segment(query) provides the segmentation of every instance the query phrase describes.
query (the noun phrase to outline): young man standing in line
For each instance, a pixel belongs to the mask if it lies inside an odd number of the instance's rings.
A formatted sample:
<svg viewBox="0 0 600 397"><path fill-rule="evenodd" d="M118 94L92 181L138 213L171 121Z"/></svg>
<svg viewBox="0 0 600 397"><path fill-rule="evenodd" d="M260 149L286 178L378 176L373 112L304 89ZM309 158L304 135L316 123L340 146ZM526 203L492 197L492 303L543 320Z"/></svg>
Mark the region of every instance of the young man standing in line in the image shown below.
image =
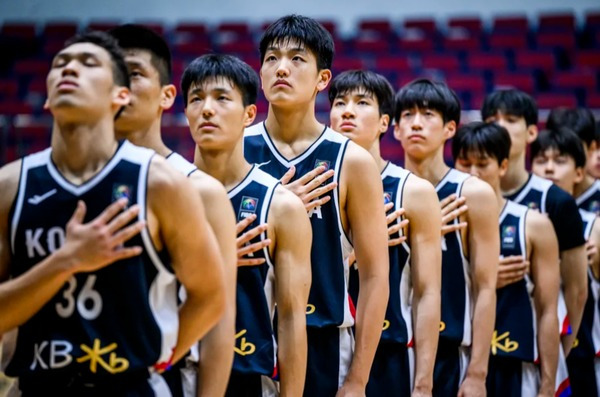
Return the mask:
<svg viewBox="0 0 600 397"><path fill-rule="evenodd" d="M286 185L307 203L315 197L331 197L330 202L315 207L309 213L313 235L311 258L312 272L312 285L307 307L308 364L304 395L311 396L357 395L364 392L381 332L389 293L387 237L382 184L376 164L368 152L319 122L315 116L315 102L317 94L329 85L334 47L331 35L315 20L303 16L291 15L279 19L267 28L260 41L261 65L260 73L263 91L270 104L266 121L245 130L244 152L248 162L260 164L260 168L277 178L293 176L293 182ZM361 267L360 290L355 316L348 294L348 268L345 262L353 247ZM326 186L320 186L332 176L337 185L333 191L325 192ZM356 327L355 339L352 333L352 324Z"/></svg>

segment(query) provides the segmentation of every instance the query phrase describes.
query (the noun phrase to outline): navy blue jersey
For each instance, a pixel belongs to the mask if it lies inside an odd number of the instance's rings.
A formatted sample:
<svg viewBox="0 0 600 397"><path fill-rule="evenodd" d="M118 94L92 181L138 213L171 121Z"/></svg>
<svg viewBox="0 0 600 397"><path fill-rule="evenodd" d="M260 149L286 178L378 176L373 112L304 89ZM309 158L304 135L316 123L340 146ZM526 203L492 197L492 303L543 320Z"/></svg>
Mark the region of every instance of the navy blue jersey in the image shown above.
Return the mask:
<svg viewBox="0 0 600 397"><path fill-rule="evenodd" d="M554 227L557 237L560 251L568 250L583 245L585 242L582 232L583 228L582 223L575 200L568 194L550 181L531 174L526 184L516 192L506 197L507 199L537 210L548 215Z"/></svg>
<svg viewBox="0 0 600 397"><path fill-rule="evenodd" d="M492 339L491 354L497 356L510 357L529 362L535 362L538 356L537 343L537 323L534 303L532 294L534 286L528 274L523 279L497 290L496 316L495 327ZM507 200L499 218L501 253L502 257L515 256L527 257L526 242L526 219L528 208L522 205Z"/></svg>
<svg viewBox="0 0 600 397"><path fill-rule="evenodd" d="M342 227L340 215L339 187L327 193L331 198L330 202L316 208L309 213L313 234L311 254L312 283L308 300L307 315L307 325L315 327L334 326L351 326L353 322L348 293L348 267L345 262L352 249L350 241ZM319 137L305 152L293 159L286 159L278 151L265 128L264 123L259 123L245 130L244 153L248 162L255 163L264 171L279 180L292 165L297 168L292 182L320 166L335 170L334 180L339 182L344 154L349 140L327 126Z"/></svg>
<svg viewBox="0 0 600 397"><path fill-rule="evenodd" d="M236 302L236 342L233 369L241 373L258 374L269 376L273 375L276 365L276 350L274 334L272 324L274 309L274 266L267 247L262 250L254 253L250 257L257 258L265 258L263 265L239 267L237 277ZM246 177L233 189L228 194L236 214L238 222L251 215L257 215L255 221L248 226L247 231L261 224L267 223L269 209L274 191L279 182L254 165ZM258 242L267 238L265 232L250 242L250 244Z"/></svg>
<svg viewBox="0 0 600 397"><path fill-rule="evenodd" d="M166 253L157 254L147 228L125 244L144 247L141 255L120 261L95 272L75 274L30 320L4 336L5 371L8 375L26 378L32 377L60 384L61 380L79 378L85 383L110 382L113 375L145 370L158 362L168 362L176 343L178 324L175 276L169 267ZM130 206L137 203L140 207L139 220L146 220L148 169L154 152L124 141L110 160L99 173L81 185L73 185L62 176L52 161L50 149L23 158L18 194L11 210L10 226L11 250L10 275L14 278L22 275L64 244L66 226L79 200L86 202L87 211L84 222L88 222L96 217L113 202L122 197L128 197Z"/></svg>
<svg viewBox="0 0 600 397"><path fill-rule="evenodd" d="M381 339L407 345L411 344L413 335L411 306L412 298L412 289L410 259L410 247L405 243L388 248L390 264L389 270L390 292ZM403 193L405 184L410 172L389 162L381 174L383 180L384 194L384 204L394 203L394 207L389 211L394 211L403 207ZM400 237L397 235L392 238Z"/></svg>
<svg viewBox="0 0 600 397"><path fill-rule="evenodd" d="M192 174L199 169L192 163L187 160L179 154L175 152L171 152L166 158L167 162L184 175L189 177Z"/></svg>
<svg viewBox="0 0 600 397"><path fill-rule="evenodd" d="M600 215L600 180L596 180L589 188L578 197L576 198L576 202L579 208L584 210L595 214L596 216Z"/></svg>
<svg viewBox="0 0 600 397"><path fill-rule="evenodd" d="M593 274L591 267L588 267L588 295L584 309L581 324L578 333L576 341L569 357L587 358L600 356L600 313L598 305L599 299L600 284ZM594 213L580 209L580 213L583 221L584 229L584 236L586 240L589 240L596 217Z"/></svg>
<svg viewBox="0 0 600 397"><path fill-rule="evenodd" d="M469 264L465 255L460 230L442 236L442 273L440 338L467 346L471 345L472 303ZM441 181L436 185L436 191L440 201L454 193L460 198L464 182L470 175L451 168ZM453 223L458 223L459 219L455 219Z"/></svg>

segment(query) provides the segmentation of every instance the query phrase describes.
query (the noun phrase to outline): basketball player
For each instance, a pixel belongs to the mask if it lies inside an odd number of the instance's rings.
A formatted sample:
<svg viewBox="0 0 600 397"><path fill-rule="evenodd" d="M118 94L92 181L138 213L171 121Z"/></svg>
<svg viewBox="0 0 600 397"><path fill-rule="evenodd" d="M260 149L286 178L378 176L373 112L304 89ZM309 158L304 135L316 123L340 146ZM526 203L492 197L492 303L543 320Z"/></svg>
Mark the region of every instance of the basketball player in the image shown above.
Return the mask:
<svg viewBox="0 0 600 397"><path fill-rule="evenodd" d="M206 217L218 241L225 268L228 304L226 313L218 325L203 339L199 358L195 352L189 359L181 361L171 373L165 373L172 391L176 394L196 395L196 388L201 395L222 395L225 391L233 357L235 322L235 279L236 273L235 234L235 221L232 209L228 202L226 191L218 181L202 172L195 166L167 147L161 138L161 121L162 113L173 105L177 90L171 83L171 54L166 42L155 32L145 27L136 25L122 25L110 31L124 51L131 82L131 100L115 123L117 137L125 138L137 145L149 148L167 159L167 162L187 176L198 192L206 210ZM201 380L195 384L196 375L187 372L195 372L196 361Z"/></svg>
<svg viewBox="0 0 600 397"><path fill-rule="evenodd" d="M575 395L599 396L600 359L596 357L600 354L600 313L598 309L598 297L600 288L599 277L599 261L597 252L589 256L588 279L588 297L584 309L581 325L572 350L567 359L571 389ZM584 145L574 132L565 128L541 131L537 138L531 145L532 169L535 175L551 180L562 189L572 195L578 185L582 183L585 176L586 161ZM584 237L588 243L592 242L596 246L600 246L600 222L596 222L596 215L579 208L584 227Z"/></svg>
<svg viewBox="0 0 600 397"><path fill-rule="evenodd" d="M591 154L595 152L598 148L598 140L596 134L596 125L593 114L589 109L581 108L572 109L568 108L556 108L550 112L546 125L549 130L557 130L561 128L567 128L571 130L578 136L582 143L586 160L585 171L580 182L576 184L573 193L579 208L600 215L600 181L598 181L589 173L590 165L587 160L591 158Z"/></svg>
<svg viewBox="0 0 600 397"><path fill-rule="evenodd" d="M390 266L390 291L397 291L390 294L382 335L375 357L366 392L369 396L396 395L431 395L433 368L438 338L440 303L441 252L439 246L441 214L431 210L439 205L435 191L430 183L381 158L379 145L381 137L388 130L393 108L394 91L388 81L381 75L368 71L347 71L334 78L329 91L331 127L368 151L378 164L384 187L384 202L393 204L393 208L403 208L409 224L406 243L389 247ZM399 235L399 222L394 222L395 229L392 238Z"/></svg>
<svg viewBox="0 0 600 397"><path fill-rule="evenodd" d="M497 124L474 122L459 128L452 142L452 150L456 168L461 171L470 173L488 183L494 190L501 211L499 220L501 249L501 256L522 256L531 262L530 273L518 282L506 285L497 289L496 318L487 378L487 396L530 396L554 396L559 337L558 331L557 304L560 278L558 260L558 243L550 222L546 217L519 204L506 200L502 195L499 181L507 169L511 141L508 132Z"/></svg>
<svg viewBox="0 0 600 397"><path fill-rule="evenodd" d="M226 396L265 396L278 395L278 388L271 377L279 376L282 395L302 395L306 363L306 307L311 280L310 273L311 227L302 201L291 192L280 186L279 181L245 160L243 152L243 131L254 121L259 82L258 75L246 64L237 58L226 55L205 55L191 62L182 76L182 90L186 106L185 111L196 146L195 163L200 169L217 178L227 189L238 219L242 219L251 214L258 215L253 225L268 223L268 229L258 238L265 239L268 235L274 244L255 254L267 260L263 265L238 268L237 289L236 350L233 369ZM275 304L278 312L276 349L272 324Z"/></svg>
<svg viewBox="0 0 600 397"><path fill-rule="evenodd" d="M511 137L511 146L508 169L501 181L501 188L506 198L547 214L552 222L559 241L561 277L566 314L559 303L559 320L561 324L562 344L567 357L578 329L587 295L587 265L584 248L583 227L574 199L554 184L539 177L528 173L525 167L526 150L527 144L533 142L537 135L537 107L533 99L522 91L513 89L494 92L485 98L481 111L482 119L489 122L495 122L506 128Z"/></svg>
<svg viewBox="0 0 600 397"><path fill-rule="evenodd" d="M394 116L396 124L394 134L404 147L406 169L427 180L435 186L440 201L453 193L465 197L468 208L465 217L468 223L466 229L444 235L442 242L442 295L440 335L434 373L433 395L444 396L457 395L461 396L484 395L490 343L494 324L496 296L495 292L498 257L489 253L499 253L499 240L496 221L499 211L492 188L478 179L449 167L444 163L443 152L445 141L454 135L460 118L460 104L454 92L444 84L421 79L406 85L396 94Z"/></svg>
<svg viewBox="0 0 600 397"><path fill-rule="evenodd" d="M224 285L217 243L204 218L202 204L184 177L149 150L115 140L113 120L129 100L129 78L122 54L113 38L105 33L90 33L73 38L54 58L47 78L48 106L54 117L51 148L5 166L0 172L0 187L3 193L0 203L0 273L6 281L0 285L0 332L12 331L4 335L5 373L18 379L23 396L53 394L66 396L85 395L169 395L166 383L156 375L176 361L219 320L224 308ZM178 311L175 299L176 278L181 280L188 293L188 299ZM138 223L122 230L133 214L137 215ZM121 215L116 215L128 204L132 206ZM170 264L163 261L169 255Z"/></svg>
<svg viewBox="0 0 600 397"><path fill-rule="evenodd" d="M314 207L309 213L313 234L311 258L312 284L307 307L308 362L304 396L360 395L364 392L381 332L389 292L387 238L382 185L376 164L367 151L317 121L315 115L315 101L318 93L326 88L331 78L330 69L334 51L332 36L317 22L304 16L290 15L281 18L268 27L260 41L261 65L260 73L263 91L270 104L266 120L245 130L244 153L248 162L260 164L260 168L276 178L293 175L293 181L286 185L307 203L317 197L331 196L331 202ZM347 290L348 267L344 264L353 246L360 269L360 292L354 317ZM325 193L321 186L332 175L337 186L333 191ZM351 329L354 322L356 327L355 345Z"/></svg>

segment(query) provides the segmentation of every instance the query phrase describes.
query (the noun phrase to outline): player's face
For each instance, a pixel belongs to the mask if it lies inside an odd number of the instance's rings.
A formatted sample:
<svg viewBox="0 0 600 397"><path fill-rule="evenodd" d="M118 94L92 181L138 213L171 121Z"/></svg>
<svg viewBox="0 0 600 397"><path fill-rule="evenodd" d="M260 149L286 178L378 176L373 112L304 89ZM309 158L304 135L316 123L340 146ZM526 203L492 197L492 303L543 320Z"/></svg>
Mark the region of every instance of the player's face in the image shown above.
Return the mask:
<svg viewBox="0 0 600 397"><path fill-rule="evenodd" d="M126 107L117 120L115 125L117 132L131 132L142 128L146 128L154 122L160 115L162 95L162 87L160 83L159 74L155 67L151 64L151 53L145 50L127 49L125 58L127 65L131 82L131 99L130 104Z"/></svg>
<svg viewBox="0 0 600 397"><path fill-rule="evenodd" d="M574 159L572 157L562 154L558 150L552 149L548 149L533 158L532 163L532 169L533 173L539 176L550 180L568 193L573 194L574 184L581 182L583 175L583 169L576 167Z"/></svg>
<svg viewBox="0 0 600 397"><path fill-rule="evenodd" d="M267 48L260 71L261 85L265 96L271 105L282 107L296 106L300 104L310 104L315 98L317 93L325 89L331 77L329 69L318 71L316 56L303 45L295 41L288 40L281 43L273 44Z"/></svg>
<svg viewBox="0 0 600 397"><path fill-rule="evenodd" d="M190 88L188 94L188 100L185 112L190 128L193 139L201 149L230 149L234 147L241 141L244 128L253 122L256 111L255 105L244 106L241 93L229 80L222 78L215 78L199 84L193 84Z"/></svg>
<svg viewBox="0 0 600 397"><path fill-rule="evenodd" d="M596 179L600 178L600 146L594 141L589 147L587 152L586 171L591 176Z"/></svg>
<svg viewBox="0 0 600 397"><path fill-rule="evenodd" d="M502 113L498 111L495 115L489 117L484 121L489 122L494 122L503 127L508 131L511 139L510 158L516 158L523 154L526 148L527 144L533 142L537 136L537 128L534 126L527 126L525 117Z"/></svg>
<svg viewBox="0 0 600 397"><path fill-rule="evenodd" d="M458 158L455 163L455 168L461 171L477 177L489 184L495 189L499 189L501 177L505 174L508 161L505 159L500 165L496 159L485 154L471 152L464 156Z"/></svg>
<svg viewBox="0 0 600 397"><path fill-rule="evenodd" d="M389 123L389 116L385 115L380 115L378 102L375 96L362 90L355 90L344 95L340 95L333 101L330 113L330 123L332 128L339 132L364 148L368 150L374 143L378 144L378 139L380 134L386 131Z"/></svg>
<svg viewBox="0 0 600 397"><path fill-rule="evenodd" d="M129 100L128 88L116 86L114 82L111 57L109 53L101 47L91 43L76 43L60 51L54 58L46 80L48 97L46 106L50 109L55 117L69 116L69 118L78 117L88 119L94 115L102 115L106 112L113 115L122 106L127 104Z"/></svg>
<svg viewBox="0 0 600 397"><path fill-rule="evenodd" d="M394 135L396 139L400 141L405 151L408 155L417 159L423 159L430 156L442 148L446 140L450 138L454 135L456 128L456 123L452 121L444 123L441 113L432 109L414 107L411 109L405 109L401 112L399 120L394 129Z"/></svg>

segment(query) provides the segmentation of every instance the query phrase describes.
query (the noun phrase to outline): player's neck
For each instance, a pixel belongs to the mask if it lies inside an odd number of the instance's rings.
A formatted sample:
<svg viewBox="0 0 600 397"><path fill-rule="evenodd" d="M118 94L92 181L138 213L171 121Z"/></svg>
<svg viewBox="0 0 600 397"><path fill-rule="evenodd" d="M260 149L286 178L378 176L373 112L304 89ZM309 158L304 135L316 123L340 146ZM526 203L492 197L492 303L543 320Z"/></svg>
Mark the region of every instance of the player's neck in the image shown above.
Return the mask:
<svg viewBox="0 0 600 397"><path fill-rule="evenodd" d="M232 150L210 150L202 149L196 144L194 159L194 164L202 171L208 174L221 182L225 187L229 191L241 182L246 176L252 167L245 159L243 153L243 142L241 138Z"/></svg>
<svg viewBox="0 0 600 397"><path fill-rule="evenodd" d="M56 119L54 122L51 142L52 152L52 159L57 168L66 179L76 185L82 184L99 172L115 153L118 145L114 135L114 125L112 115L88 124L72 123L59 123Z"/></svg>
<svg viewBox="0 0 600 397"><path fill-rule="evenodd" d="M501 190L500 186L496 186L492 188L494 188L494 192L497 200L498 205L498 209L499 208L501 212L507 200L504 197Z"/></svg>
<svg viewBox="0 0 600 397"><path fill-rule="evenodd" d="M135 145L145 147L153 150L163 157L168 156L172 151L163 142L161 134L161 117L157 117L151 124L131 131L123 132L117 132L117 137L126 139Z"/></svg>
<svg viewBox="0 0 600 397"><path fill-rule="evenodd" d="M520 189L527 183L530 174L527 171L525 167L525 151L522 154L513 158L509 158L509 162L508 169L505 175L501 180L501 190L503 194L510 195Z"/></svg>
<svg viewBox="0 0 600 397"><path fill-rule="evenodd" d="M420 177L429 181L432 185L436 186L445 176L450 168L445 163L443 157L443 145L435 154L422 158L415 158L405 153L405 168Z"/></svg>
<svg viewBox="0 0 600 397"><path fill-rule="evenodd" d="M376 162L380 172L381 173L386 166L388 162L389 161L385 160L381 157L380 150L380 142L378 138L371 146L371 147L367 149Z"/></svg>
<svg viewBox="0 0 600 397"><path fill-rule="evenodd" d="M576 198L583 194L584 192L592 186L595 180L593 177L588 174L584 172L584 176L582 181L574 186L573 196Z"/></svg>
<svg viewBox="0 0 600 397"><path fill-rule="evenodd" d="M265 123L266 129L273 140L289 144L300 140L315 141L320 135L325 127L316 119L314 109L314 101L312 101L309 106L299 106L295 108L282 108L270 105Z"/></svg>

